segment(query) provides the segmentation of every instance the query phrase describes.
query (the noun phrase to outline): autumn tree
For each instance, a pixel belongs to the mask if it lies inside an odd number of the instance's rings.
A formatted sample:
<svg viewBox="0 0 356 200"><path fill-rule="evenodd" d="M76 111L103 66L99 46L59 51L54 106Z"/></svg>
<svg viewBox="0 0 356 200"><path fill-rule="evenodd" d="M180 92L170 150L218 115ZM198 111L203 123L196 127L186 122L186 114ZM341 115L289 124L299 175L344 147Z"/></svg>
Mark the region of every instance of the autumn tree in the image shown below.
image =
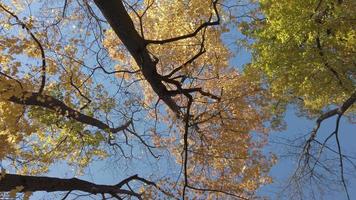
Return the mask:
<svg viewBox="0 0 356 200"><path fill-rule="evenodd" d="M232 55L222 39L222 35L231 31L237 19L249 17L251 9L243 6L248 3L254 7L253 3L217 0L168 1L158 0L123 1L119 0L71 0L55 1L51 0L37 1L6 0L0 2L0 142L0 159L7 164L2 170L0 181L0 192L10 192L10 196L23 193L25 199L35 191L64 192L62 199L71 198L71 192L77 190L102 199L110 198L165 199L169 198L186 199L194 198L209 199L227 198L236 199L250 199L256 197L255 191L261 186L271 182L268 172L274 160L261 152L269 132L265 125L272 115L268 112L270 96L265 87L245 76L228 64ZM114 166L126 165L131 169L130 161L142 162L142 151L146 152L149 160L154 162L174 160L172 171L167 175L153 167L148 174L142 173L142 169L130 174L123 170L119 172L126 178L113 185L100 185L75 178L69 179L40 176L61 160L76 169L79 175L93 160L113 158L119 161ZM334 92L340 82L346 87L350 87L349 78L339 76ZM341 102L349 93L345 92L337 101ZM336 76L333 72L330 79Z"/></svg>
<svg viewBox="0 0 356 200"><path fill-rule="evenodd" d="M239 24L240 28L253 42L247 42L253 53L253 60L247 68L246 73L256 78L263 85L267 86L276 102L274 111L276 115L283 116L287 104L294 104L299 108L300 114L309 118L316 119L316 127L307 136L300 150L301 154L294 178L302 188L301 181L323 184L329 184L330 180L335 183L334 177L336 177L336 182L342 185L348 199L350 199L345 178L346 165L351 167L353 174L355 169L354 159L348 155L343 153L339 138L344 134L339 131L341 117L345 117L354 123L356 94L356 61L355 7L355 1L343 0L288 1L268 0L261 0L255 11L257 18L253 20L246 20ZM335 129L330 131L327 135L320 133L319 129L325 121L333 116L335 120ZM328 163L334 159L338 160L330 165Z"/></svg>

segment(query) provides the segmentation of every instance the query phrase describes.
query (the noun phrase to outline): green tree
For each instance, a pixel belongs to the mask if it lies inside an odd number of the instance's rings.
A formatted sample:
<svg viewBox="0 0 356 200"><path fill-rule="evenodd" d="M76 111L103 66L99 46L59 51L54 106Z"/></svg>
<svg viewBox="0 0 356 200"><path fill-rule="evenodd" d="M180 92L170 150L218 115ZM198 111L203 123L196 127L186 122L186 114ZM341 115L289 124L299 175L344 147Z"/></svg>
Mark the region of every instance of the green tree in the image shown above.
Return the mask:
<svg viewBox="0 0 356 200"><path fill-rule="evenodd" d="M311 118L316 118L316 127L311 132L302 147L302 154L294 178L298 180L315 180L320 183L320 177L325 175L328 179L337 173L349 199L344 173L345 162L353 164L349 157L342 153L339 137L339 128L341 116L347 116L352 123L355 115L356 87L356 49L355 14L355 1L316 0L306 1L298 1L288 0L284 1L272 0L261 0L258 7L255 11L259 19L248 20L239 24L241 31L254 41L250 46L253 53L253 60L245 71L247 76L254 77L263 85L268 88L276 102L274 111L277 116L282 116L288 103L297 105L302 115ZM336 116L335 129L322 141L318 136L318 131L323 121ZM336 153L338 162L329 167L333 170L328 171L328 165L321 163L323 159L323 152L330 150L329 144L335 138L336 148L331 150L332 154ZM321 168L327 175L316 172Z"/></svg>

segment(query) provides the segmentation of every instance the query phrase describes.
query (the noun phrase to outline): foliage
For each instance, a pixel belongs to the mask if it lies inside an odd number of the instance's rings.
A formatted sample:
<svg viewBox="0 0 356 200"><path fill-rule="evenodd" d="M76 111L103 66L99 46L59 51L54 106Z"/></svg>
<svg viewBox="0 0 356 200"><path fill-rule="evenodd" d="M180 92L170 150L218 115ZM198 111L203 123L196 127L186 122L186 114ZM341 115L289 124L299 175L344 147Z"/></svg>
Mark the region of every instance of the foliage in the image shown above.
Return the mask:
<svg viewBox="0 0 356 200"><path fill-rule="evenodd" d="M146 198L188 197L207 198L254 198L256 189L271 182L268 172L275 160L261 153L268 134L265 124L271 117L267 110L270 97L264 88L228 65L232 56L222 40L222 34L229 31L229 17L225 2L199 0L189 1L174 0L170 1L115 1L111 0L79 1L34 1L5 1L0 4L0 59L1 63L0 86L0 159L16 169L3 177L0 186L1 191L28 192L42 190L47 192L80 190L87 193L107 195L120 199L129 196L141 198L141 191ZM155 182L123 172L128 178L116 185L106 187L74 179L70 180L34 176L48 172L50 167L61 161L65 161L76 168L79 175L94 159L125 158L128 163L141 155L141 149L152 156L147 159L158 163L158 159L175 160L175 167L168 177L152 166L149 174L139 175L152 178ZM133 179L142 183L140 191L133 191L129 185ZM35 184L23 184L22 179Z"/></svg>
<svg viewBox="0 0 356 200"><path fill-rule="evenodd" d="M309 116L318 113L331 106L340 105L355 92L355 45L356 37L354 20L355 12L355 1L335 1L331 0L321 1L282 1L264 0L260 2L260 16L264 19L241 23L240 27L243 32L255 41L251 46L253 53L253 62L249 67L250 74L259 74L255 71L261 71L264 78L270 86L272 95L280 100L281 105L285 102L293 102L298 104L302 110L306 110Z"/></svg>
<svg viewBox="0 0 356 200"><path fill-rule="evenodd" d="M273 111L276 118L274 122L280 123L288 104L297 105L302 115L311 118L316 118L316 124L314 129L308 134L298 138L302 141L302 145L298 145L297 138L288 145L298 149L298 163L289 183L293 183L290 189L294 192L289 198L302 199L311 196L318 198L318 193L314 192L314 187L320 190L324 188L343 187L346 199L351 199L348 188L349 168L351 173L355 170L354 158L346 153L341 143L343 135L340 130L342 116L349 117L351 123L354 123L356 94L356 56L355 49L356 45L355 18L355 1L344 0L321 0L299 1L287 0L283 1L273 0L261 0L254 12L256 18L252 20L246 20L239 24L239 28L249 38L245 41L251 49L253 56L251 63L247 66L245 72L247 76L260 83L269 90L275 102ZM325 121L333 118L335 119L335 128L329 132L320 130ZM303 189L311 192L309 196L303 196Z"/></svg>

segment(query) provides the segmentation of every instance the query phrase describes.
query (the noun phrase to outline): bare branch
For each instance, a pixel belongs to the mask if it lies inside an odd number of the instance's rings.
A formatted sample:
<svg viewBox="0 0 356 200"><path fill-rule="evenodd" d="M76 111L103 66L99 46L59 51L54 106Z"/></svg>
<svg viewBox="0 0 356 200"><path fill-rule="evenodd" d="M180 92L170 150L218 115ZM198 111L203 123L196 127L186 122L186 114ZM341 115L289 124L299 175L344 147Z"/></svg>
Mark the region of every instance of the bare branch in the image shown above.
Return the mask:
<svg viewBox="0 0 356 200"><path fill-rule="evenodd" d="M189 145L188 141L189 127L190 115L190 111L193 100L192 96L189 95L188 97L189 99L187 105L187 110L184 121L185 121L184 134L184 145L183 149L184 155L183 170L184 168L184 183L182 195L182 199L185 199L186 192L186 188L187 188L189 184L188 181L188 149Z"/></svg>
<svg viewBox="0 0 356 200"><path fill-rule="evenodd" d="M316 126L313 130L305 146L305 152L309 152L310 146L311 145L310 143L314 140L321 125L321 124L323 121L336 115L342 116L355 102L356 100L356 91L338 108L336 108L327 112L322 114L317 120L316 122Z"/></svg>

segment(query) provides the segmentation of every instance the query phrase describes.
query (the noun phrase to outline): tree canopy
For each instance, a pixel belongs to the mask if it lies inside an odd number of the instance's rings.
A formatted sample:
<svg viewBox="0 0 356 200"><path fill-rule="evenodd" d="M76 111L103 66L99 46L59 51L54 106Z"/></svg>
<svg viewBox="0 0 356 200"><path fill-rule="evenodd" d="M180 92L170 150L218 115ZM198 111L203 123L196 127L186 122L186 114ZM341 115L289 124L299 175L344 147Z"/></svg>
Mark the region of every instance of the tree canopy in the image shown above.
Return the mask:
<svg viewBox="0 0 356 200"><path fill-rule="evenodd" d="M104 199L258 199L256 191L262 186L273 182L268 172L276 161L275 155L263 152L271 130L282 124L280 120L288 104L297 104L306 117L318 117L317 124L305 146L304 152L308 152L322 121L332 116L350 116L354 113L355 91L355 38L353 1L282 1L266 0L260 1L200 0L140 0L136 1L108 0L5 0L0 3L0 156L3 165L0 180L0 190L4 196L29 198L32 192L63 192L62 199L73 197L72 191L79 191L94 198ZM77 176L81 175L95 160L109 160L124 178L113 185L102 185L75 178L53 177L42 176L61 162L74 169ZM241 70L231 64L230 60L235 56L235 52L227 43L229 36L235 44L242 44L252 51L252 61Z"/></svg>
<svg viewBox="0 0 356 200"><path fill-rule="evenodd" d="M335 1L331 0L309 1L288 1L260 0L258 10L259 16L258 20L246 21L239 24L241 31L254 41L248 45L253 53L253 60L245 69L246 74L252 77L256 74L260 74L258 80L267 86L270 93L275 100L273 112L278 123L288 104L296 105L301 115L311 118L317 118L315 127L307 136L303 146L294 179L299 181L305 180L309 183L319 183L336 176L338 181L343 185L347 198L350 199L345 178L346 171L345 162L351 165L353 174L355 167L354 160L342 152L342 146L339 139L342 135L339 130L341 116L346 116L353 124L355 118L356 84L355 80L356 70L356 54L355 50L356 44L354 1ZM319 130L324 121L335 116L335 129L325 136L318 137ZM328 150L337 155L336 158L332 157L327 160L339 160L330 164L321 160L326 160L323 153ZM329 146L333 138L335 142L335 149Z"/></svg>
<svg viewBox="0 0 356 200"><path fill-rule="evenodd" d="M309 114L318 113L324 109L333 105L339 105L343 103L354 94L355 90L355 27L354 20L355 12L353 8L356 2L350 1L334 1L260 1L261 9L265 18L259 21L254 21L250 23L243 23L240 25L246 34L255 39L252 45L253 53L255 58L251 68L262 70L265 77L270 84L272 95L289 102L294 101L301 105L302 109L307 110Z"/></svg>

